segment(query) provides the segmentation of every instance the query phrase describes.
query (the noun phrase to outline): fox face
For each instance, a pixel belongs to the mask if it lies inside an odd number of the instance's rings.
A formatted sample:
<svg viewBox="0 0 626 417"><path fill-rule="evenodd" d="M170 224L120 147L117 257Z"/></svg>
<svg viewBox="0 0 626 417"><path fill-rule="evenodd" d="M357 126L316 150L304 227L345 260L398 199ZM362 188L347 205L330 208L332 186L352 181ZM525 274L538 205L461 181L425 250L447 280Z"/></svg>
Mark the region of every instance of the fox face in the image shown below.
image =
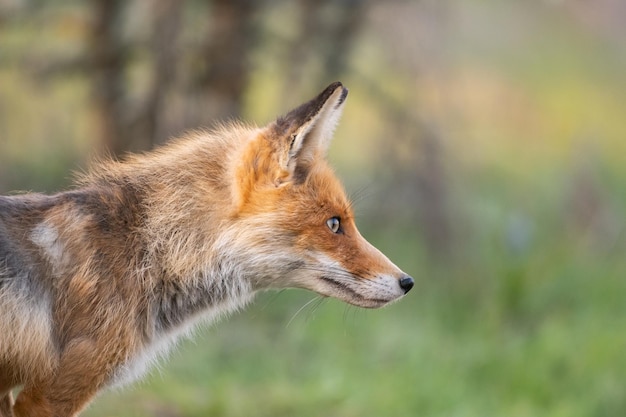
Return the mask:
<svg viewBox="0 0 626 417"><path fill-rule="evenodd" d="M246 242L238 249L239 256L248 251L248 258L256 271L268 271L251 278L255 288L300 287L362 307L377 308L400 298L413 287L414 281L361 236L356 226L351 204L341 184L326 161L326 155L334 129L339 119L348 91L339 83L334 83L312 100L295 109L260 131L246 150L236 176L236 205L235 216L247 225L239 230L247 230L239 239Z"/></svg>

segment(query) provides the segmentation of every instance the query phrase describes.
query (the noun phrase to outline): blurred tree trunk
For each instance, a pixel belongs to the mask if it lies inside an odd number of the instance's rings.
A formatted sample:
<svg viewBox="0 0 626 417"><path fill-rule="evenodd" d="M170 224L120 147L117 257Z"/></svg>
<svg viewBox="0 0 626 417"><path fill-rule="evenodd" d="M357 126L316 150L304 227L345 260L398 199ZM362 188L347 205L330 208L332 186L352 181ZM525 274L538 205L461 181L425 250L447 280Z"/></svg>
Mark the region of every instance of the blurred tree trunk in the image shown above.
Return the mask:
<svg viewBox="0 0 626 417"><path fill-rule="evenodd" d="M261 2L253 0L213 0L210 7L211 19L211 29L207 37L204 47L200 52L205 63L203 72L198 74L197 85L200 93L217 105L212 105L212 118L233 118L241 115L251 70L250 55L256 43L258 28L255 22L255 16Z"/></svg>
<svg viewBox="0 0 626 417"><path fill-rule="evenodd" d="M144 97L134 106L127 97L128 86L125 81L125 72L128 64L125 52L127 48L120 39L121 28L120 23L124 3L119 0L94 0L93 5L94 16L89 49L93 81L94 105L99 127L100 142L105 150L115 156L119 156L128 151L139 151L149 149L157 143L163 142L171 132L163 122L163 115L167 111L165 100L176 78L176 71L178 59L177 39L180 31L183 2L175 0L153 0L152 5L152 28L149 48L152 58L150 66L151 83Z"/></svg>
<svg viewBox="0 0 626 417"><path fill-rule="evenodd" d="M124 113L123 104L123 76L125 60L123 46L119 37L119 23L123 4L122 0L92 0L93 8L93 21L90 34L88 54L93 83L93 99L100 138L100 142L107 151L114 155L119 155L126 151L130 142L129 133L123 117Z"/></svg>
<svg viewBox="0 0 626 417"><path fill-rule="evenodd" d="M172 116L168 122L169 132L178 132L203 126L209 126L219 120L237 119L242 113L251 71L250 57L256 46L259 30L256 19L257 14L264 2L252 0L206 0L197 4L200 10L202 5L206 5L207 22L208 30L200 44L190 48L185 61L186 65L181 71L181 87L174 92L176 104L171 108Z"/></svg>
<svg viewBox="0 0 626 417"><path fill-rule="evenodd" d="M322 23L319 11L326 1L320 0L300 0L300 5L298 18L299 22L298 26L300 30L297 35L292 41L289 50L287 60L288 64L286 81L283 87L285 93L289 93L301 80L309 59L311 55L318 55L314 41L317 34L323 33L321 29Z"/></svg>
<svg viewBox="0 0 626 417"><path fill-rule="evenodd" d="M134 126L133 130L137 139L143 141L142 148L148 149L159 143L163 143L168 137L174 133L166 123L165 114L167 110L166 99L172 88L176 79L179 56L178 40L180 32L183 2L178 0L153 0L152 36L150 46L152 57L152 82Z"/></svg>
<svg viewBox="0 0 626 417"><path fill-rule="evenodd" d="M287 81L284 86L286 92L293 90L293 86L298 84L304 77L306 67L310 64L310 60L323 60L323 73L320 77L327 82L340 78L346 68L351 49L361 27L366 9L366 0L343 0L339 1L323 0L300 0L299 26L300 30L297 36L291 43L288 55Z"/></svg>
<svg viewBox="0 0 626 417"><path fill-rule="evenodd" d="M338 2L338 10L335 23L331 29L327 32L328 44L328 53L326 57L326 66L328 74L332 77L339 77L345 70L347 66L347 62L355 40L359 34L366 10L366 0L342 0Z"/></svg>

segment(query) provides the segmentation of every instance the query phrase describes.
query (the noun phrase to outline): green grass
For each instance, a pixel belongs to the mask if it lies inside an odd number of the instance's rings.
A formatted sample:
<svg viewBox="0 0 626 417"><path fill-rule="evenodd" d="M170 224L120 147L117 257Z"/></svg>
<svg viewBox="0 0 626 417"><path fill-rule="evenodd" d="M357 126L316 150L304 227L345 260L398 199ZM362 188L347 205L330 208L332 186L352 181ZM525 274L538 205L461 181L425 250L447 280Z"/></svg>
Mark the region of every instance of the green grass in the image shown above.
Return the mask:
<svg viewBox="0 0 626 417"><path fill-rule="evenodd" d="M621 331L626 325L623 301L626 297L626 262L618 259L608 263L578 255L575 247L565 258L556 247L553 253L534 253L524 263L495 257L486 260L485 270L469 275L459 266L419 271L418 286L406 299L385 309L373 311L359 310L332 300L294 315L313 295L299 291L263 294L250 309L199 333L193 342L185 342L164 366L138 387L105 394L87 411L89 416L183 415L188 416L458 416L616 416L626 410L626 393L622 386L626 372L626 337ZM563 261L558 263L546 262L546 257Z"/></svg>

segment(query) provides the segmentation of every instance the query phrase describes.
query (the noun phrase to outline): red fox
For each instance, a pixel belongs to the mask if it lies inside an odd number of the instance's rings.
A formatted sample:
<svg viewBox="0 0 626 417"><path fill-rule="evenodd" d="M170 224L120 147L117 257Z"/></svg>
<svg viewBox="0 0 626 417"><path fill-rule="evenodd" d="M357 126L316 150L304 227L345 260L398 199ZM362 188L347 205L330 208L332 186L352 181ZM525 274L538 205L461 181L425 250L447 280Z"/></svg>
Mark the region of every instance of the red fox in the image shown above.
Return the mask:
<svg viewBox="0 0 626 417"><path fill-rule="evenodd" d="M320 95L260 129L234 124L210 132L194 132L146 154L127 157L124 161L100 162L78 180L75 188L55 195L26 194L0 198L0 417L76 416L99 391L140 377L178 338L200 321L214 320L247 304L258 290L292 287L302 288L361 307L376 308L401 298L412 288L415 281L370 244L357 231L350 202L324 157L349 91L339 82L331 84ZM23 386L14 402L12 388Z"/></svg>

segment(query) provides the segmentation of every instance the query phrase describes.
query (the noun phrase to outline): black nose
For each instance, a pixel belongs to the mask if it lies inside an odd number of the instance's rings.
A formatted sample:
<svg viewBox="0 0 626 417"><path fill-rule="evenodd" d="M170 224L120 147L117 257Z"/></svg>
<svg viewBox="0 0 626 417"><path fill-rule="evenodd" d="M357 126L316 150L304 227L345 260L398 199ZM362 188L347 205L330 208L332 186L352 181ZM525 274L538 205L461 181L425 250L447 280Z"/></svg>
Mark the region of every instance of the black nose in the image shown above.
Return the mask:
<svg viewBox="0 0 626 417"><path fill-rule="evenodd" d="M413 278L407 275L400 279L399 282L400 287L403 289L405 294L409 292L414 285L414 281Z"/></svg>

